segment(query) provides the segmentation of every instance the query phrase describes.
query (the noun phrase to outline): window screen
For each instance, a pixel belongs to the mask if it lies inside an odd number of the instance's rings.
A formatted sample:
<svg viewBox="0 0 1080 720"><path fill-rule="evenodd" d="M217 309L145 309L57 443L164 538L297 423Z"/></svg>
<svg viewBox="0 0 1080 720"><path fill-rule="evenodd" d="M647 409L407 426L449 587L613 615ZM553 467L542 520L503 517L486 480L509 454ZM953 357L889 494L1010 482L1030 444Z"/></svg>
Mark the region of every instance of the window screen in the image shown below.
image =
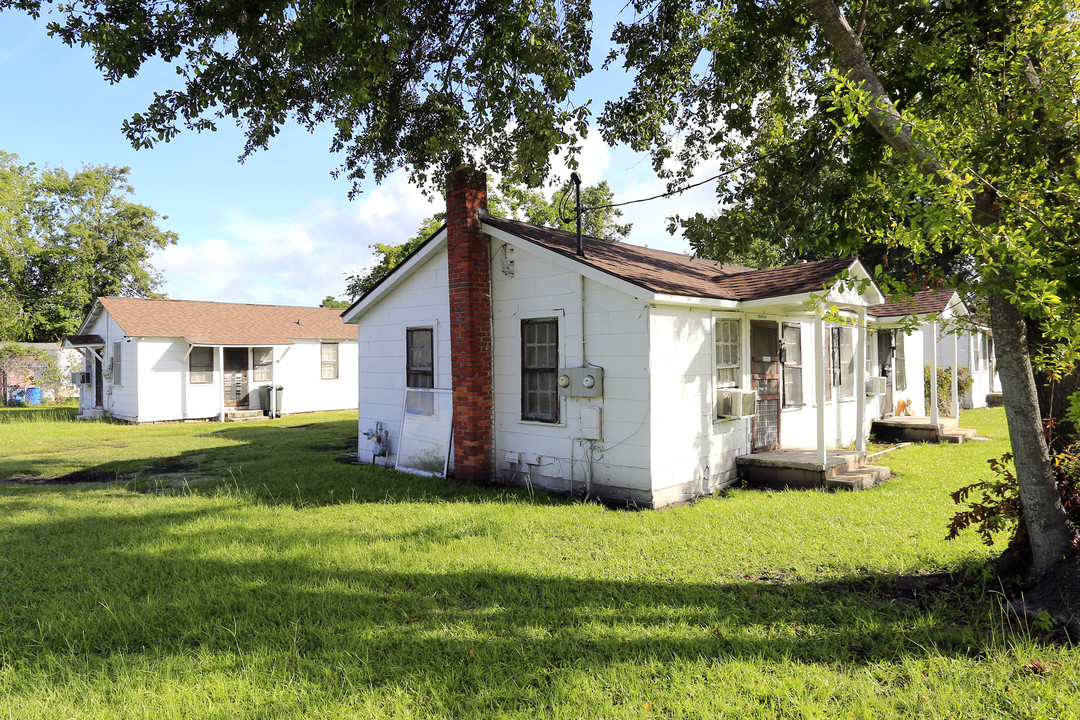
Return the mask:
<svg viewBox="0 0 1080 720"><path fill-rule="evenodd" d="M253 358L253 382L270 382L272 379L272 367L273 349L256 347L252 350Z"/></svg>
<svg viewBox="0 0 1080 720"><path fill-rule="evenodd" d="M740 347L741 325L740 320L732 319L716 318L714 325L715 350L716 366L716 388L738 388L741 381L741 356Z"/></svg>
<svg viewBox="0 0 1080 720"><path fill-rule="evenodd" d="M338 343L321 343L321 379L338 379Z"/></svg>
<svg viewBox="0 0 1080 720"><path fill-rule="evenodd" d="M214 349L209 347L194 347L189 355L189 382L193 384L207 384L213 382L214 360Z"/></svg>
<svg viewBox="0 0 1080 720"><path fill-rule="evenodd" d="M783 327L783 334L782 339L784 387L783 403L784 407L802 406L803 402L803 371L802 364L801 331L800 325L796 323L785 323Z"/></svg>
<svg viewBox="0 0 1080 720"><path fill-rule="evenodd" d="M434 367L433 330L429 328L409 328L406 332L406 388L420 390L434 388ZM406 393L406 412L410 414L431 415L434 411L434 397L432 393L411 391Z"/></svg>
<svg viewBox="0 0 1080 720"><path fill-rule="evenodd" d="M854 355L852 343L852 332L850 327L833 327L831 333L830 358L832 385L840 387L840 398L844 399L854 397Z"/></svg>
<svg viewBox="0 0 1080 720"><path fill-rule="evenodd" d="M904 343L905 333L901 331L897 331L894 339L895 345L894 365L895 381L895 390L902 391L906 390L907 386L905 352Z"/></svg>
<svg viewBox="0 0 1080 720"><path fill-rule="evenodd" d="M549 422L559 422L559 404L557 388L558 348L558 324L556 318L523 320L521 324L522 342L522 419Z"/></svg>
<svg viewBox="0 0 1080 720"><path fill-rule="evenodd" d="M121 352L122 346L121 342L113 342L112 367L112 384L115 386L122 386L122 357Z"/></svg>
<svg viewBox="0 0 1080 720"><path fill-rule="evenodd" d="M406 345L406 358L407 388L434 388L433 337L433 330L429 328L411 328L407 330Z"/></svg>

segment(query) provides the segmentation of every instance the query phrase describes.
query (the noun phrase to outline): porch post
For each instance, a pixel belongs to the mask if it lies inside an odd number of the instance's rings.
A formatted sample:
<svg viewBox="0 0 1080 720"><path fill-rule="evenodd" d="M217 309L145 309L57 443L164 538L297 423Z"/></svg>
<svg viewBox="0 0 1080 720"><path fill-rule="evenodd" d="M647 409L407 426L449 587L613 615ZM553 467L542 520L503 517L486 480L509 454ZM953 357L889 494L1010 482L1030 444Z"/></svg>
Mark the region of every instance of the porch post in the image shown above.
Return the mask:
<svg viewBox="0 0 1080 720"><path fill-rule="evenodd" d="M856 385L855 389L856 397L856 451L863 452L866 448L865 426L866 414L866 396L865 392L866 380L866 343L867 339L866 316L866 309L863 305L857 308L856 349Z"/></svg>
<svg viewBox="0 0 1080 720"><path fill-rule="evenodd" d="M951 358L952 369L951 376L951 386L950 391L951 393L950 416L958 422L959 417L958 378L959 371L958 356L958 339L956 333L952 333Z"/></svg>
<svg viewBox="0 0 1080 720"><path fill-rule="evenodd" d="M932 346L930 371L931 375L930 384L930 416L931 422L935 425L939 423L938 402L938 385L937 381L938 371L938 324L936 320L932 320L930 325Z"/></svg>
<svg viewBox="0 0 1080 720"><path fill-rule="evenodd" d="M817 462L823 466L826 460L825 441L825 406L826 356L824 330L824 323L821 316L817 315L814 319L815 380L816 426L816 440Z"/></svg>
<svg viewBox="0 0 1080 720"><path fill-rule="evenodd" d="M223 346L216 346L217 364L218 371L216 375L217 380L215 384L218 389L219 407L219 422L224 422L225 418L224 381Z"/></svg>

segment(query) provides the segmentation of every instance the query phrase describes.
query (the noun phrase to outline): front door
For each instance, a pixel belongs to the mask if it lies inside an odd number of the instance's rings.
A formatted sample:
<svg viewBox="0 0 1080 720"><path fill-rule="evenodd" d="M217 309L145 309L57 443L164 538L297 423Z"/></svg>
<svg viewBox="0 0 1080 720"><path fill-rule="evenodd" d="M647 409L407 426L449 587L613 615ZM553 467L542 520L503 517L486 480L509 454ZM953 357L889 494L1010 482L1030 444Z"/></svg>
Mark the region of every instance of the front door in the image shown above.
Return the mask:
<svg viewBox="0 0 1080 720"><path fill-rule="evenodd" d="M894 396L893 392L895 380L893 371L895 352L894 330L882 330L877 333L878 351L878 356L880 364L880 376L885 377L885 393L879 398L879 417L891 417L894 413Z"/></svg>
<svg viewBox="0 0 1080 720"><path fill-rule="evenodd" d="M249 405L248 392L248 348L224 348L224 383L225 403L226 407L245 407Z"/></svg>
<svg viewBox="0 0 1080 720"><path fill-rule="evenodd" d="M756 412L753 420L752 443L752 451L757 452L779 448L780 390L779 332L777 323L769 322L751 321L751 375L752 385L757 395Z"/></svg>
<svg viewBox="0 0 1080 720"><path fill-rule="evenodd" d="M93 407L100 408L103 406L103 368L101 360L95 356L94 363L94 400Z"/></svg>

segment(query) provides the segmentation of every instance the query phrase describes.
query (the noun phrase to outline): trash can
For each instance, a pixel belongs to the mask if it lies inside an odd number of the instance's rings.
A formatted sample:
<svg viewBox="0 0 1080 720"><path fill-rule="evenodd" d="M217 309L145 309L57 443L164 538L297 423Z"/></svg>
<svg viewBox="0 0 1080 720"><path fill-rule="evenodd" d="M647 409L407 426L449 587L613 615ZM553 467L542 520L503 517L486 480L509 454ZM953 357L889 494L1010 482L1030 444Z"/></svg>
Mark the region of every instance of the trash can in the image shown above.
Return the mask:
<svg viewBox="0 0 1080 720"><path fill-rule="evenodd" d="M279 417L282 415L282 408L283 386L279 385L274 387L275 393L275 402L274 406L276 410L276 416Z"/></svg>
<svg viewBox="0 0 1080 720"><path fill-rule="evenodd" d="M265 415L271 415L270 396L271 385L263 385L258 387L259 406Z"/></svg>
<svg viewBox="0 0 1080 720"><path fill-rule="evenodd" d="M42 403L42 388L37 387L26 388L26 403L29 405L38 405Z"/></svg>

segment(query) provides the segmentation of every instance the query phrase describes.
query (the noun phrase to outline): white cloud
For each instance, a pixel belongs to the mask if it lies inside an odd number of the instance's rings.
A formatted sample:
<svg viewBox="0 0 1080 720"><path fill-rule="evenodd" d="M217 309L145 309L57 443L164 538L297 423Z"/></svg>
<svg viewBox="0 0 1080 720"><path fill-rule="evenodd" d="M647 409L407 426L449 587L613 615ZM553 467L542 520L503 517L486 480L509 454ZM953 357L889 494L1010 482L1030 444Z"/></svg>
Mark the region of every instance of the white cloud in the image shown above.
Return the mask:
<svg viewBox="0 0 1080 720"><path fill-rule="evenodd" d="M404 173L396 173L383 185L353 204L317 198L293 218L252 217L249 211L236 211L224 218L214 236L169 247L156 255L155 264L166 276L166 293L177 298L277 304L316 305L327 295L343 296L347 275L363 271L375 264L370 245L375 242L399 243L412 236L422 220L439 209L408 183Z"/></svg>

